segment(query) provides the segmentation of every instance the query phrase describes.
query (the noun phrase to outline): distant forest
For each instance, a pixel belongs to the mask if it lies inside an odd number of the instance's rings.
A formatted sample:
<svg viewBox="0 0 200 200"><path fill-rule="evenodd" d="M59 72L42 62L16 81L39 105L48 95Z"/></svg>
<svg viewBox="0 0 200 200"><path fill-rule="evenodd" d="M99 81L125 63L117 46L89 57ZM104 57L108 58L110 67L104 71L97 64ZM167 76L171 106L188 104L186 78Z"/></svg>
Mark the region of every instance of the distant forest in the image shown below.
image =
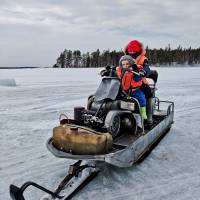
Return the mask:
<svg viewBox="0 0 200 200"><path fill-rule="evenodd" d="M80 50L75 50L73 51L65 49L60 55L57 59L56 65L55 63L52 67L63 68L80 68L101 67L105 67L106 65L117 66L120 58L120 57L125 54L121 51L115 51L105 50L101 53L99 49L91 53L87 52L82 54ZM171 66L176 66L177 64L184 65L190 65L192 66L196 64L200 64L200 47L196 49L192 49L191 47L187 49L183 49L180 45L179 47L175 49L171 49L169 44L169 46L164 49L160 48L161 49L149 49L147 45L146 50L146 55L148 58L150 62L150 64L157 66L162 66L166 65Z"/></svg>

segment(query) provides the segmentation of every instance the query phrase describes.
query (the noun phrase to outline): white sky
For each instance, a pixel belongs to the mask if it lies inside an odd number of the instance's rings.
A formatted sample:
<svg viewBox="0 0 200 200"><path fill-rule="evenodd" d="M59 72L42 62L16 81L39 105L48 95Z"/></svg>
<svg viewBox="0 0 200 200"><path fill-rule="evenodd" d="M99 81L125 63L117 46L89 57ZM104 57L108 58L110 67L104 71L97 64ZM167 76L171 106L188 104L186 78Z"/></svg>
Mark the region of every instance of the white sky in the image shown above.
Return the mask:
<svg viewBox="0 0 200 200"><path fill-rule="evenodd" d="M138 39L151 48L158 48L167 46L170 42L172 48L176 48L179 44L187 49L190 46L196 48L200 46L200 28L199 24L200 18L199 10L200 6L200 1L196 0L189 1L183 0L167 0L169 1L153 0L149 1L145 0L76 0L44 0L40 1L30 0L0 0L0 66L52 66L55 62L61 51L65 49L80 49L82 52L93 51L98 48L101 50L111 49L120 50L132 39Z"/></svg>

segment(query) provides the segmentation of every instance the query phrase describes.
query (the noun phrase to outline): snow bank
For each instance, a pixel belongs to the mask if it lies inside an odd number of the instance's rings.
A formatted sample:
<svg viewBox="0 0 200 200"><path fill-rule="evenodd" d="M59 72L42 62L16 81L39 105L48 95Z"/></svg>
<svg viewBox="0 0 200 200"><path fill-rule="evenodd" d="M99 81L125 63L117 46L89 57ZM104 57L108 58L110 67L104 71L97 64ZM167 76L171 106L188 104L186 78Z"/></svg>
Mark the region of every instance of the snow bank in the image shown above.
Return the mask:
<svg viewBox="0 0 200 200"><path fill-rule="evenodd" d="M11 87L16 86L16 84L15 79L0 79L0 86L10 86Z"/></svg>

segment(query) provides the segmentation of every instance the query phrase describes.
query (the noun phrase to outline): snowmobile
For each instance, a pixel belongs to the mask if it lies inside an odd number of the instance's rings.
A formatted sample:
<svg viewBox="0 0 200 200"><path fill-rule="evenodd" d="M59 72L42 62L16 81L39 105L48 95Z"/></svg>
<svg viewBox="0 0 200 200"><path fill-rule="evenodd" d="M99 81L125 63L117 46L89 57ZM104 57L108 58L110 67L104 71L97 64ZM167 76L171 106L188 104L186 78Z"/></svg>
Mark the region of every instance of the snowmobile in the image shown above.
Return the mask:
<svg viewBox="0 0 200 200"><path fill-rule="evenodd" d="M151 84L151 89L153 93L153 97L148 101L147 110L148 118L152 119L152 124L146 127L140 113L140 106L137 99L130 97L130 95L122 91L120 81L117 77L105 76L102 80L96 92L88 98L87 107L74 107L74 119L70 119L63 115L60 116L60 126L53 128L53 136L47 142L47 149L55 156L59 158L73 159L77 162L70 166L68 174L66 176L54 191L49 190L38 184L30 181L25 183L20 187L14 185L10 185L10 194L13 200L25 200L23 193L27 187L32 186L44 191L49 194L42 197L41 200L60 199L71 199L79 190L96 176L100 171L99 163L107 163L119 167L129 167L138 162L153 148L170 129L173 122L174 112L174 103L170 101L160 101L155 95L157 78L153 80L153 84Z"/></svg>

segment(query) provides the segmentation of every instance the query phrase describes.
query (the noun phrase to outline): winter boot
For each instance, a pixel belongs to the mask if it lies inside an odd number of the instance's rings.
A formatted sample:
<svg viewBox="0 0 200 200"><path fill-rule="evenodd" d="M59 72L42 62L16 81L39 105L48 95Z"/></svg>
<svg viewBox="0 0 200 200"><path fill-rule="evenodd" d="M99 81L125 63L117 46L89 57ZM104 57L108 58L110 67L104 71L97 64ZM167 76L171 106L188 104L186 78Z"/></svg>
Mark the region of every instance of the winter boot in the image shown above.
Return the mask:
<svg viewBox="0 0 200 200"><path fill-rule="evenodd" d="M147 118L146 111L146 107L144 106L145 107L140 107L140 112L143 120L146 120Z"/></svg>

